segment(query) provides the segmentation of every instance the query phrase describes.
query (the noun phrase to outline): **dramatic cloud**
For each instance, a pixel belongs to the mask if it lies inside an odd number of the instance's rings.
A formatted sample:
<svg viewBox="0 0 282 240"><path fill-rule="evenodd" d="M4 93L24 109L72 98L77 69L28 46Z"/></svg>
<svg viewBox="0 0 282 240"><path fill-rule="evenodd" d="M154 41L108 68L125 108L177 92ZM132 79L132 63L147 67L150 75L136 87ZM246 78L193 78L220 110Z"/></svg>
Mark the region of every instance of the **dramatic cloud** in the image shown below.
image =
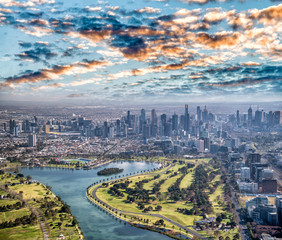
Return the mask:
<svg viewBox="0 0 282 240"><path fill-rule="evenodd" d="M175 0L178 2L157 0L133 0L127 4L111 0L85 4L78 0L75 6L65 0L59 2L52 0L0 0L1 49L3 55L0 59L1 78L0 82L1 92L13 92L28 93L28 89L51 93L57 89L69 91L65 95L76 97L77 91L86 92L94 91L104 97L149 96L163 96L192 95L205 96L206 91L212 94L231 93L242 95L252 93L258 90L270 94L275 88L277 93L281 84L282 37L282 4L275 1L266 0L250 9L250 3L235 0L231 2L223 0ZM90 95L77 94L81 97L89 97ZM85 58L98 60L88 62Z"/></svg>
<svg viewBox="0 0 282 240"><path fill-rule="evenodd" d="M43 69L39 71L29 73L29 72L19 76L10 77L5 79L4 84L3 82L0 86L1 88L6 87L10 87L16 84L29 83L33 83L46 80L51 80L58 79L62 76L65 75L69 75L86 73L92 71L93 71L99 66L107 64L105 63L107 62L95 61L97 60L90 61L86 60L83 62L79 62L71 65L61 66L57 65L52 68L48 69Z"/></svg>

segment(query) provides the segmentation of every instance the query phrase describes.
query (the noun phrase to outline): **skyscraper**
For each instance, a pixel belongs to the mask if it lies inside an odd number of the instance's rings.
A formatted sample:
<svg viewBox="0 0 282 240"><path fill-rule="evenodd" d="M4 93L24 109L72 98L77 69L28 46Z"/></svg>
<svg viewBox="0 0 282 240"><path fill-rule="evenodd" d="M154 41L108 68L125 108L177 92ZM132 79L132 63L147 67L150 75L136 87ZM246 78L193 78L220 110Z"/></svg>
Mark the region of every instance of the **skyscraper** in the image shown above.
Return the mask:
<svg viewBox="0 0 282 240"><path fill-rule="evenodd" d="M201 111L200 106L197 106L197 120L198 122L202 120L202 109Z"/></svg>
<svg viewBox="0 0 282 240"><path fill-rule="evenodd" d="M172 117L172 130L177 131L178 131L178 116L175 112L174 115Z"/></svg>
<svg viewBox="0 0 282 240"><path fill-rule="evenodd" d="M239 110L237 110L236 115L236 120L238 126L240 123L240 117Z"/></svg>
<svg viewBox="0 0 282 240"><path fill-rule="evenodd" d="M188 104L185 104L185 108L184 123L184 131L189 132L190 123L190 119L188 111Z"/></svg>
<svg viewBox="0 0 282 240"><path fill-rule="evenodd" d="M252 124L252 109L250 105L250 108L248 110L248 125L251 126Z"/></svg>
<svg viewBox="0 0 282 240"><path fill-rule="evenodd" d="M145 110L143 109L141 109L141 113L139 121L139 133L142 133L142 128L145 123L146 119L145 114Z"/></svg>
<svg viewBox="0 0 282 240"><path fill-rule="evenodd" d="M34 134L30 135L28 137L28 147L32 147L36 146L36 140L37 142L36 135Z"/></svg>
<svg viewBox="0 0 282 240"><path fill-rule="evenodd" d="M157 133L157 117L155 109L152 109L151 114L151 135L152 137L156 137Z"/></svg>

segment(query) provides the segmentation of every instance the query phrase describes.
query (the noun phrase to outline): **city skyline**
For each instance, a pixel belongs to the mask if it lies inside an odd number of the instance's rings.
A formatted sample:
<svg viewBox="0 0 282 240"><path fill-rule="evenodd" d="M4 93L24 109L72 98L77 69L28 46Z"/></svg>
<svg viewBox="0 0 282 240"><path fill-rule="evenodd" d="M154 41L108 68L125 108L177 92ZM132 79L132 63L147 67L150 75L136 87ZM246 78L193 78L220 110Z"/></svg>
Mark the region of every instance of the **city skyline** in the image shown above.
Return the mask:
<svg viewBox="0 0 282 240"><path fill-rule="evenodd" d="M117 3L116 1L68 1L58 2L53 0L7 1L0 1L1 8L0 31L2 38L0 64L0 101L87 102L99 103L104 102L132 103L181 102L260 102L281 101L281 33L282 5L275 1L253 1L241 2L236 0L228 1L189 0L185 1L129 1Z"/></svg>

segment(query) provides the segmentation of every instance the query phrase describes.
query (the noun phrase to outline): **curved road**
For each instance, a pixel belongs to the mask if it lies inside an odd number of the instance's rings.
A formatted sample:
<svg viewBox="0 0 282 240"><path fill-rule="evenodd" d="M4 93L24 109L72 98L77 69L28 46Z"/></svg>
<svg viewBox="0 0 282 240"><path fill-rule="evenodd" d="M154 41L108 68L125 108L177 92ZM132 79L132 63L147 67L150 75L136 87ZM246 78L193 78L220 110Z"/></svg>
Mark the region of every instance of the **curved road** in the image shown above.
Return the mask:
<svg viewBox="0 0 282 240"><path fill-rule="evenodd" d="M167 221L184 230L192 235L204 240L206 240L209 238L206 238L194 231L166 217L159 214L147 213L131 212L127 211L123 211L115 208L109 205L97 197L97 193L96 195L98 189L101 188L101 185L93 189L92 195L94 199L102 204L111 210L116 212L120 214L134 214L152 216L157 217ZM160 173L163 174L170 169L173 165L172 164L169 168L162 172Z"/></svg>

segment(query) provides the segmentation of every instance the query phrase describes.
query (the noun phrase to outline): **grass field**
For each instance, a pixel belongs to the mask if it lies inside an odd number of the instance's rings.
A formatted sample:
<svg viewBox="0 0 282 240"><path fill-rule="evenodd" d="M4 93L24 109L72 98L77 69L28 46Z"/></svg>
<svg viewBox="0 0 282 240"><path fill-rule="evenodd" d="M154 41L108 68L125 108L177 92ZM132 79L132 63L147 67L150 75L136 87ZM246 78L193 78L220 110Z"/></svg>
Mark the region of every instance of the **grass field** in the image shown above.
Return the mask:
<svg viewBox="0 0 282 240"><path fill-rule="evenodd" d="M29 215L31 214L31 212L28 208L24 207L26 208L22 208L17 210L13 210L5 212L0 212L0 223L7 221L13 221L14 219Z"/></svg>
<svg viewBox="0 0 282 240"><path fill-rule="evenodd" d="M80 236L77 225L72 225L73 217L70 213L61 213L61 209L63 205L58 199L47 187L40 183L33 183L31 184L19 184L12 186L8 186L8 189L3 189L1 194L6 195L8 192L18 198L18 200L10 199L0 200L1 205L13 204L19 201L26 201L31 208L43 216L46 211L53 213L45 216L44 222L48 230L49 239L57 239L61 233L69 239L74 239L72 240L80 239ZM0 230L0 240L3 239L42 239L42 233L39 226L38 220L36 225L26 225L3 229ZM31 210L27 207L16 210L12 210L5 212L0 212L0 223L4 221L13 221L18 218L31 214ZM8 181L12 182L21 180L16 178L16 176L7 174L2 174L0 177L0 185ZM53 202L48 208L48 203ZM25 181L27 179L20 179Z"/></svg>
<svg viewBox="0 0 282 240"><path fill-rule="evenodd" d="M18 240L22 239L27 240L37 240L42 239L42 236L40 228L37 224L36 226L19 226L11 228L1 229L0 230L0 240Z"/></svg>
<svg viewBox="0 0 282 240"><path fill-rule="evenodd" d="M169 187L174 184L177 179L184 174L177 170L186 165L177 163L170 170L171 172L162 174L159 178L152 180L153 174L145 174L137 176L129 177L128 180L133 182L127 187L133 188L135 187L135 183L145 179L151 180L148 182L143 185L144 189L149 190L150 196L154 196L153 192L151 191L155 184L159 182L162 178L166 180L160 187L160 192L154 201L150 200L149 203L145 203L145 207L152 206L154 210L157 205L162 205L162 210L158 212L157 210L149 211L149 213L157 213L183 225L192 228L196 221L202 220L204 217L197 215L186 215L177 211L178 208L183 209L193 209L193 203L191 202L179 201L175 202L168 199L167 196ZM117 197L108 193L108 189L112 186L111 184L107 187L98 189L97 194L98 198L115 208L124 211L136 212L134 216L143 211L139 209L137 202L129 203L126 201L127 195L124 190L120 189L123 193L125 197ZM217 187L213 193L209 195L209 200L212 204L213 213L208 216L216 216L221 213L225 213L229 219L222 220L226 224L232 218L232 214L225 211L225 204L223 200L223 185L221 182ZM193 181L196 166L188 170L188 172L182 180L180 184L180 189L187 189ZM200 159L196 160L186 160L185 162L195 163L196 165L201 164L206 164L211 159ZM219 232L224 236L228 236L231 238L236 233L236 229L228 232ZM214 237L214 230L201 231L205 236ZM215 182L220 181L220 175L216 175L209 185L211 186L215 184ZM205 167L211 171L215 170L211 166L208 165ZM174 172L178 172L176 176L172 176Z"/></svg>

